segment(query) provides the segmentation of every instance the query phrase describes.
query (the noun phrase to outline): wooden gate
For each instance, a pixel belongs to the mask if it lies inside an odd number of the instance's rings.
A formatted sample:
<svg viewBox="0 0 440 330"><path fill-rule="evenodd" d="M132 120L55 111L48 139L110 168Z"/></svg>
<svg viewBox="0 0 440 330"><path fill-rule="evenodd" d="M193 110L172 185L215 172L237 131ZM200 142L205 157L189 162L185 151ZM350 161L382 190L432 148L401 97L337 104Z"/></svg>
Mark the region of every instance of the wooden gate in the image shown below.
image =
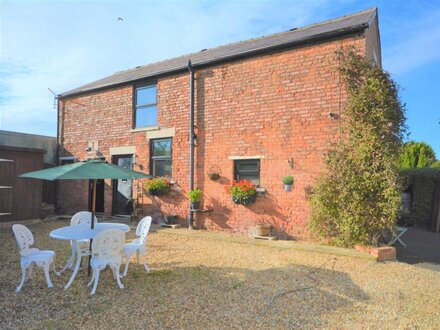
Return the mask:
<svg viewBox="0 0 440 330"><path fill-rule="evenodd" d="M13 197L12 193L13 183L13 177L15 170L15 165L13 160L7 159L0 159L0 222L13 220L11 219L12 211L12 207Z"/></svg>
<svg viewBox="0 0 440 330"><path fill-rule="evenodd" d="M39 218L41 214L42 196L42 180L18 178L17 175L27 172L43 169L43 157L45 150L40 149L0 146L0 157L3 161L0 162L0 212L0 222L33 219Z"/></svg>

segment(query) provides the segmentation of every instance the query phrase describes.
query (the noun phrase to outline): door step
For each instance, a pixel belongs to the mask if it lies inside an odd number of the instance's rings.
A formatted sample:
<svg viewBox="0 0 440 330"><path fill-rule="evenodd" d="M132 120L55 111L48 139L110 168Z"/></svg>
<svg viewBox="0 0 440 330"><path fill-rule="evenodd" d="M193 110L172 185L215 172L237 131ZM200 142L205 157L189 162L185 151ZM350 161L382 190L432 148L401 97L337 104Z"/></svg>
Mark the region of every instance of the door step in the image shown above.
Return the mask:
<svg viewBox="0 0 440 330"><path fill-rule="evenodd" d="M179 224L169 224L161 223L161 225L160 223L161 227L173 228L173 229L177 228L181 228L181 225Z"/></svg>
<svg viewBox="0 0 440 330"><path fill-rule="evenodd" d="M250 236L254 239L269 240L277 240L277 237L271 236L264 236L252 235Z"/></svg>

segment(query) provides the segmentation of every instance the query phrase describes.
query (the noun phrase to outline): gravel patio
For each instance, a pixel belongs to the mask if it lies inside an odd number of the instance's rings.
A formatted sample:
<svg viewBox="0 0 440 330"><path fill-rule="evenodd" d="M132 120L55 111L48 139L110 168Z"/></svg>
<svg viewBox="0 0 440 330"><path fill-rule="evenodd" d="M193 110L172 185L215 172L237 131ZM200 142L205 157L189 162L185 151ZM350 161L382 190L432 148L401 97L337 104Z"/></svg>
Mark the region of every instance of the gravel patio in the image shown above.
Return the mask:
<svg viewBox="0 0 440 330"><path fill-rule="evenodd" d="M379 263L365 259L266 246L266 244L245 244L243 239L230 234L230 242L211 238L209 233L188 235L186 230L162 230L150 233L148 243L149 264L152 270L148 275L142 267L135 264L130 266L128 277L123 279L125 289L119 290L109 270L102 272L96 296L91 296L86 285L86 271L81 271L68 291L62 288L70 276L69 271L58 277L52 274L54 288L47 289L41 269L36 270L30 282L26 282L20 294L14 293L20 278L19 255L15 240L9 228L0 228L0 329L125 328L156 329L229 329L267 328L278 329L309 328L381 328L385 329L434 328L440 326L440 273L399 262ZM47 238L52 229L67 225L66 221L52 220L28 226L34 234L37 247L56 250L57 254L57 268L61 267L70 254L68 243ZM126 239L133 238L133 229Z"/></svg>

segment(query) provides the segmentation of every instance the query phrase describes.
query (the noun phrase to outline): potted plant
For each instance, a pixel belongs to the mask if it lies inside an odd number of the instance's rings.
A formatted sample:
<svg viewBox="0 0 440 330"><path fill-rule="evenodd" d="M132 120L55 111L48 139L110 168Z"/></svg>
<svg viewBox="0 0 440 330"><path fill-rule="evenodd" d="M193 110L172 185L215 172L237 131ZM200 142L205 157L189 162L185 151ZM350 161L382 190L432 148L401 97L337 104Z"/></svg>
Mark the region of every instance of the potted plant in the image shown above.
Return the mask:
<svg viewBox="0 0 440 330"><path fill-rule="evenodd" d="M211 172L207 174L210 179L214 181L218 180L220 178L220 174L217 172Z"/></svg>
<svg viewBox="0 0 440 330"><path fill-rule="evenodd" d="M155 178L146 180L145 185L145 190L151 195L156 196L163 195L167 195L170 191L170 183L167 179L162 177L157 177L159 178Z"/></svg>
<svg viewBox="0 0 440 330"><path fill-rule="evenodd" d="M202 190L198 188L197 188L193 190L191 190L188 194L188 195L190 202L190 206L192 210L198 210L200 207L200 202L202 194Z"/></svg>
<svg viewBox="0 0 440 330"><path fill-rule="evenodd" d="M259 236L269 236L270 234L271 226L270 224L258 223L260 224L256 224L256 235Z"/></svg>
<svg viewBox="0 0 440 330"><path fill-rule="evenodd" d="M250 181L246 180L242 180L238 181L238 182L234 180L230 185L226 186L226 190L231 196L232 201L236 204L247 205L251 204L255 202L257 193L256 188Z"/></svg>
<svg viewBox="0 0 440 330"><path fill-rule="evenodd" d="M284 177L282 180L284 184L284 190L288 192L290 192L292 189L292 185L293 187L294 180L293 176L289 176L291 175Z"/></svg>

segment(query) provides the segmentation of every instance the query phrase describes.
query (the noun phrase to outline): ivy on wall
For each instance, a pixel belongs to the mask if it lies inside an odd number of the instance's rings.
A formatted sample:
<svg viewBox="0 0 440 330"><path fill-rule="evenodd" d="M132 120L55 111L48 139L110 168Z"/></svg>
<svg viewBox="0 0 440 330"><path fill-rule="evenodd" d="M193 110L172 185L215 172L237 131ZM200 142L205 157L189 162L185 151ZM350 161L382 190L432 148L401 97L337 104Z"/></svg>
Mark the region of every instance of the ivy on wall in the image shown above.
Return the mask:
<svg viewBox="0 0 440 330"><path fill-rule="evenodd" d="M352 47L338 50L340 62L339 72L348 94L348 102L341 116L341 139L326 156L326 171L313 188L313 193L310 200L311 214L309 221L309 228L312 234L324 239L335 245L350 246L357 244L377 245L384 230L392 227L397 219L401 203L401 187L397 167L397 160L402 147L402 139L406 130L405 123L404 107L399 98L397 85L381 67L373 65L357 54Z"/></svg>

